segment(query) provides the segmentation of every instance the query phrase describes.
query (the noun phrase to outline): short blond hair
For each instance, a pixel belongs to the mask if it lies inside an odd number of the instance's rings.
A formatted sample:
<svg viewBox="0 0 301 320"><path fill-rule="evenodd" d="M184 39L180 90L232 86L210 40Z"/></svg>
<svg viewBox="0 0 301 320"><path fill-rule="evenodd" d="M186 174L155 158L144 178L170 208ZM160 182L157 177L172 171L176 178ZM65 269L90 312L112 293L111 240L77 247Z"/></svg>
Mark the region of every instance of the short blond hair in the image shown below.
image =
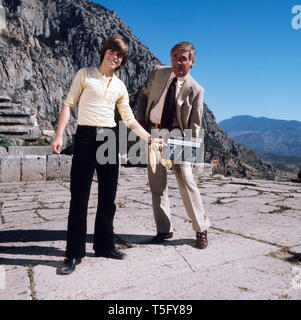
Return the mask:
<svg viewBox="0 0 301 320"><path fill-rule="evenodd" d="M173 46L173 47L170 54L171 56L175 51L180 50L190 51L189 52L189 58L193 65L196 59L196 51L192 43L184 41L182 42L180 42Z"/></svg>

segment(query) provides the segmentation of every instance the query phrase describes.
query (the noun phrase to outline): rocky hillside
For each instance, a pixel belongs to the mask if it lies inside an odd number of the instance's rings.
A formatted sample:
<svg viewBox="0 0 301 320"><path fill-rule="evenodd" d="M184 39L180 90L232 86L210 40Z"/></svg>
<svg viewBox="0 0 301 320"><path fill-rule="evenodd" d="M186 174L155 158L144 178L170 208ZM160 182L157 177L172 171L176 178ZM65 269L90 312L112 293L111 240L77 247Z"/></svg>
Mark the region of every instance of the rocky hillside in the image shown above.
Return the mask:
<svg viewBox="0 0 301 320"><path fill-rule="evenodd" d="M154 66L161 63L133 34L129 28L118 18L117 14L87 0L0 0L5 10L6 22L6 28L0 32L0 95L4 101L0 103L0 117L7 117L15 121L9 122L10 130L16 123L16 109L22 109L22 115L28 126L34 127L35 139L37 138L37 127L27 119L37 119L38 126L42 137L42 133L55 128L61 106L76 71L81 67L97 65L99 61L99 51L105 39L112 34L119 33L127 40L131 48L131 52L127 66L118 75L125 83L129 91L132 105L134 109L137 93L147 78ZM205 105L204 123L206 142L205 146L206 154L206 162L211 162L218 173L239 176L273 178L273 170L259 159L255 153L244 148L232 140L223 132L219 128L212 113ZM75 112L66 131L65 141L70 141L75 129L76 112ZM15 139L16 143L22 144L22 139Z"/></svg>
<svg viewBox="0 0 301 320"><path fill-rule="evenodd" d="M122 70L119 75L125 82L129 90L130 95L133 102L139 89L154 66L159 63L158 59L135 37L127 26L112 12L101 6L85 0L54 0L50 1L32 0L1 0L6 12L7 31L2 32L0 39L1 52L0 57L0 70L1 74L0 85L1 93L11 97L13 103L20 102L36 111L39 124L41 129L50 129L56 124L59 111L75 73L80 67L97 65L99 61L99 54L102 44L107 37L115 33L121 34L129 43L131 47L131 55L126 69ZM74 130L74 125L70 125L67 133L69 137Z"/></svg>

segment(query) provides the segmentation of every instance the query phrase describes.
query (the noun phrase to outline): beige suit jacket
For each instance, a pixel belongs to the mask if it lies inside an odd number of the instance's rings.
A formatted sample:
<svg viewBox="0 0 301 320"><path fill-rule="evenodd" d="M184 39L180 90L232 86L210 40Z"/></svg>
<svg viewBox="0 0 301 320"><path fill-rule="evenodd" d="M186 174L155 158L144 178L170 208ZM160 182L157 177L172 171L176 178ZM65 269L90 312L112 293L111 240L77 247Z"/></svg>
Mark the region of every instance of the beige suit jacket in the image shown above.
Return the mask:
<svg viewBox="0 0 301 320"><path fill-rule="evenodd" d="M185 129L192 129L192 137L199 137L199 133L201 126L203 111L203 103L204 89L194 80L190 74L189 74L180 91L177 98L176 115L179 126L182 131ZM170 75L172 71L172 67L156 66L149 78L139 93L137 103L137 108L136 119L140 122L145 123L146 128L150 126L149 116L152 109L158 102L163 92Z"/></svg>

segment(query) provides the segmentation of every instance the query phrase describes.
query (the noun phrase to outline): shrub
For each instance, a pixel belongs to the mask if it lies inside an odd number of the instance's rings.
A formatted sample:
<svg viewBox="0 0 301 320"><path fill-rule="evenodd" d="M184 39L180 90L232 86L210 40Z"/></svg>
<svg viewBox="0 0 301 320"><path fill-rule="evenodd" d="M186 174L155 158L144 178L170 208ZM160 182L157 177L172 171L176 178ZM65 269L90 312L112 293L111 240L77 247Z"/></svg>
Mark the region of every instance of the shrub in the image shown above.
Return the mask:
<svg viewBox="0 0 301 320"><path fill-rule="evenodd" d="M11 146L13 145L9 138L8 138L5 136L0 136L0 146L5 147Z"/></svg>

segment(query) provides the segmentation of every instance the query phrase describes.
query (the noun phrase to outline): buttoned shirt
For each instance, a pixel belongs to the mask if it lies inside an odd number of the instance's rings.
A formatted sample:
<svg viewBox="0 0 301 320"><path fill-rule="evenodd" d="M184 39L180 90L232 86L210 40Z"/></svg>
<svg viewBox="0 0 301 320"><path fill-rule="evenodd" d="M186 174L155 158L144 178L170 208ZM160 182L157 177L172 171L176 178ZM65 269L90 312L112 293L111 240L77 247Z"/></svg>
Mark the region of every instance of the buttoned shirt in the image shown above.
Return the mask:
<svg viewBox="0 0 301 320"><path fill-rule="evenodd" d="M122 119L128 127L135 121L135 118L129 104L129 98L127 90L124 84L114 73L112 77L107 77L99 72L97 68L82 68L77 73L73 81L65 101L63 104L73 109L78 102L78 124L83 125L101 127L115 127L116 123L114 119L116 105L117 107Z"/></svg>
<svg viewBox="0 0 301 320"><path fill-rule="evenodd" d="M151 122L156 124L160 124L164 105L165 100L169 86L175 76L174 72L171 72L171 74L169 78L162 94L158 102L152 109L150 113L150 120ZM188 76L188 74L184 77L179 77L177 78L176 87L176 92L175 94L177 99L177 97L182 87ZM176 115L173 124L173 126L177 126L177 125Z"/></svg>

